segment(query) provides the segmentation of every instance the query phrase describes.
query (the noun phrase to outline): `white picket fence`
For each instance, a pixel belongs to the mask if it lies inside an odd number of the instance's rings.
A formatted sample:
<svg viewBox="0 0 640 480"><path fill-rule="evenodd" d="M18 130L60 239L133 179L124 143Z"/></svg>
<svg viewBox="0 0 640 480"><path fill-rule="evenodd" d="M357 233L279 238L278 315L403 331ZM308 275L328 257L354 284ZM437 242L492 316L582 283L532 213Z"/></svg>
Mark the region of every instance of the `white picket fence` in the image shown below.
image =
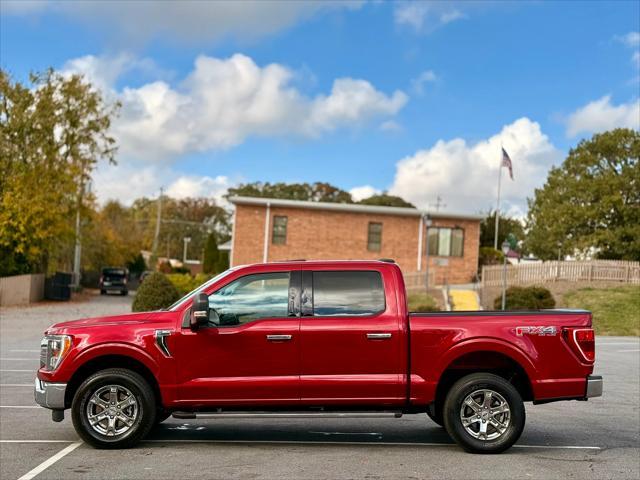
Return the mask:
<svg viewBox="0 0 640 480"><path fill-rule="evenodd" d="M611 260L592 260L588 261L552 261L540 263L530 263L511 265L507 265L507 285L527 285L558 281L607 281L640 284L640 262ZM501 286L503 279L503 265L494 265L492 266L483 266L481 279L482 287Z"/></svg>

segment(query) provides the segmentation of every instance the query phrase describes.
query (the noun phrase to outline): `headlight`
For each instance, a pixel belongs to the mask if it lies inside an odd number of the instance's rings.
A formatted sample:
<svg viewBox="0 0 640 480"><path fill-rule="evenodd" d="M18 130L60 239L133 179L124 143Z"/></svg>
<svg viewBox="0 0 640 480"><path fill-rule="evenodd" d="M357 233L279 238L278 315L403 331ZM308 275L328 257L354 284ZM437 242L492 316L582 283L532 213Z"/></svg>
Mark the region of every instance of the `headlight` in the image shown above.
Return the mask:
<svg viewBox="0 0 640 480"><path fill-rule="evenodd" d="M40 361L40 368L51 371L55 370L71 349L71 336L65 335L48 335L43 338L41 342Z"/></svg>

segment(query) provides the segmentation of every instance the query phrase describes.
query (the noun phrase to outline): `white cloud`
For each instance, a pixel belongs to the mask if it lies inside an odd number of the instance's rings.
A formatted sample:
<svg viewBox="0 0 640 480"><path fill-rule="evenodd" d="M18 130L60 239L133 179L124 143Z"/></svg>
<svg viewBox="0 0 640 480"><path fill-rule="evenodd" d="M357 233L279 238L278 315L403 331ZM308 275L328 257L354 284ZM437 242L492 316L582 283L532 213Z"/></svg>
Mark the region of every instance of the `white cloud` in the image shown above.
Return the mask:
<svg viewBox="0 0 640 480"><path fill-rule="evenodd" d="M77 71L84 74L105 91L108 97L122 101L120 116L114 121L113 132L120 146L120 155L139 160L172 160L184 153L225 149L238 145L250 136L298 136L315 138L339 128L362 125L376 118L394 116L406 103L409 97L403 92L398 90L388 95L379 91L365 79L337 78L330 92L310 98L291 85L295 73L284 65L272 64L261 67L246 55L236 54L229 58L222 59L201 55L196 59L193 71L175 87L161 80L117 91L112 85L121 72L147 64L129 56L107 57L87 56L67 62L65 72Z"/></svg>
<svg viewBox="0 0 640 480"><path fill-rule="evenodd" d="M613 38L618 41L622 43L631 48L640 46L640 32L633 31L623 35L618 35Z"/></svg>
<svg viewBox="0 0 640 480"><path fill-rule="evenodd" d="M417 32L428 32L433 30L439 26L447 24L459 19L465 18L465 14L455 7L455 2L429 1L424 0L420 1L406 1L395 3L394 18L396 24L400 26L407 26Z"/></svg>
<svg viewBox="0 0 640 480"><path fill-rule="evenodd" d="M172 182L169 186L166 191L169 196L176 198L199 197L211 197L215 198L221 203L222 197L231 185L228 177L220 175L216 177L188 175L182 175Z"/></svg>
<svg viewBox="0 0 640 480"><path fill-rule="evenodd" d="M534 189L543 183L550 166L560 161L562 155L542 132L539 124L525 117L505 126L497 135L470 145L462 137L447 141L440 140L430 148L422 150L397 162L395 179L388 193L403 198L421 208L426 208L434 203L437 195L441 195L447 210L475 213L495 207L498 172L501 158L501 145L505 148L512 159L515 180L511 182L505 169L502 178L502 211L520 212L526 210L526 198L532 195Z"/></svg>
<svg viewBox="0 0 640 480"><path fill-rule="evenodd" d="M393 133L402 131L403 129L402 125L397 122L393 120L389 120L382 122L379 127L381 131Z"/></svg>
<svg viewBox="0 0 640 480"><path fill-rule="evenodd" d="M125 73L135 72L138 77L145 78L146 77L163 78L170 77L169 73L164 71L154 63L153 59L145 58L140 59L127 52L123 52L116 55L110 55L99 57L92 55L88 55L69 60L63 66L60 70L61 74L67 76L74 74L81 74L91 81L93 85L104 92L109 93L118 79Z"/></svg>
<svg viewBox="0 0 640 480"><path fill-rule="evenodd" d="M302 2L267 2L259 0L230 1L212 1L190 0L153 2L140 0L124 1L20 1L2 0L3 13L23 15L32 15L46 10L66 15L95 29L101 29L117 41L126 45L153 40L176 41L195 43L214 41L226 37L245 39L255 39L280 31L308 18L328 11L359 8L363 4L361 0L341 1L309 0Z"/></svg>
<svg viewBox="0 0 640 480"><path fill-rule="evenodd" d="M381 193L381 191L369 185L363 185L365 186L360 186L352 188L349 192L351 195L354 201L359 201Z"/></svg>
<svg viewBox="0 0 640 480"><path fill-rule="evenodd" d="M640 68L640 51L636 51L632 56L632 61L636 67Z"/></svg>
<svg viewBox="0 0 640 480"><path fill-rule="evenodd" d="M431 70L424 71L417 77L411 81L413 91L419 95L423 95L424 91L424 87L425 83L430 83L437 82L438 78L435 73Z"/></svg>
<svg viewBox="0 0 640 480"><path fill-rule="evenodd" d="M450 10L452 11L445 12L440 15L440 21L442 24L446 24L459 19L466 18L465 14L458 10Z"/></svg>
<svg viewBox="0 0 640 480"><path fill-rule="evenodd" d="M112 199L116 199L122 203L129 205L136 199L142 197L154 197L158 195L160 187L164 187L165 193L173 198L202 197L214 198L221 205L226 205L223 195L227 192L228 188L238 183L241 179L234 179L221 175L215 177L186 174L165 166L142 166L133 164L113 165L101 164L94 174L92 190L100 204Z"/></svg>
<svg viewBox="0 0 640 480"><path fill-rule="evenodd" d="M582 133L595 133L621 127L636 129L640 129L640 100L631 101L620 105L611 105L611 95L607 95L599 99L591 102L572 113L567 120L567 135L573 137Z"/></svg>

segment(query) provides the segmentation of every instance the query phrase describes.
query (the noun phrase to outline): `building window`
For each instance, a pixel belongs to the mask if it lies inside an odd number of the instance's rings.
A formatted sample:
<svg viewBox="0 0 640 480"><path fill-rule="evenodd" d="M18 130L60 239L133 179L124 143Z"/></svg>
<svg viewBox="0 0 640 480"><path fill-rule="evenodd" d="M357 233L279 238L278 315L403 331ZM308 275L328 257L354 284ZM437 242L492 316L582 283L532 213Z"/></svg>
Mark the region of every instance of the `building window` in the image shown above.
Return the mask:
<svg viewBox="0 0 640 480"><path fill-rule="evenodd" d="M382 223L373 222L369 222L368 227L368 233L367 250L377 252L381 251Z"/></svg>
<svg viewBox="0 0 640 480"><path fill-rule="evenodd" d="M286 244L287 224L287 216L274 216L273 220L272 243L275 244Z"/></svg>
<svg viewBox="0 0 640 480"><path fill-rule="evenodd" d="M464 250L464 230L461 228L446 228L432 227L428 229L429 243L429 256L443 256L462 257Z"/></svg>

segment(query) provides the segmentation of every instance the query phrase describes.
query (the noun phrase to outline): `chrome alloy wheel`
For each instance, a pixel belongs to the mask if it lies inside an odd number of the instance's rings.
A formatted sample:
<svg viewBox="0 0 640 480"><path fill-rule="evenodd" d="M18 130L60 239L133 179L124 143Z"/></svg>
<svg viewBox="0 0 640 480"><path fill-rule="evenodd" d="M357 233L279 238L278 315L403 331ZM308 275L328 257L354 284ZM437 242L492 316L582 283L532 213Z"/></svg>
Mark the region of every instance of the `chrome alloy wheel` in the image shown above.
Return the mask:
<svg viewBox="0 0 640 480"><path fill-rule="evenodd" d="M480 440L495 440L505 433L510 424L511 412L508 404L502 395L492 390L486 389L481 389L473 392L466 397L462 403L460 411L460 420L467 433L473 437Z"/></svg>
<svg viewBox="0 0 640 480"><path fill-rule="evenodd" d="M121 436L129 432L136 422L139 412L139 405L137 400L130 390L120 385L107 385L96 390L87 402L86 413L87 420L93 429L100 434L105 436L114 437Z"/></svg>

